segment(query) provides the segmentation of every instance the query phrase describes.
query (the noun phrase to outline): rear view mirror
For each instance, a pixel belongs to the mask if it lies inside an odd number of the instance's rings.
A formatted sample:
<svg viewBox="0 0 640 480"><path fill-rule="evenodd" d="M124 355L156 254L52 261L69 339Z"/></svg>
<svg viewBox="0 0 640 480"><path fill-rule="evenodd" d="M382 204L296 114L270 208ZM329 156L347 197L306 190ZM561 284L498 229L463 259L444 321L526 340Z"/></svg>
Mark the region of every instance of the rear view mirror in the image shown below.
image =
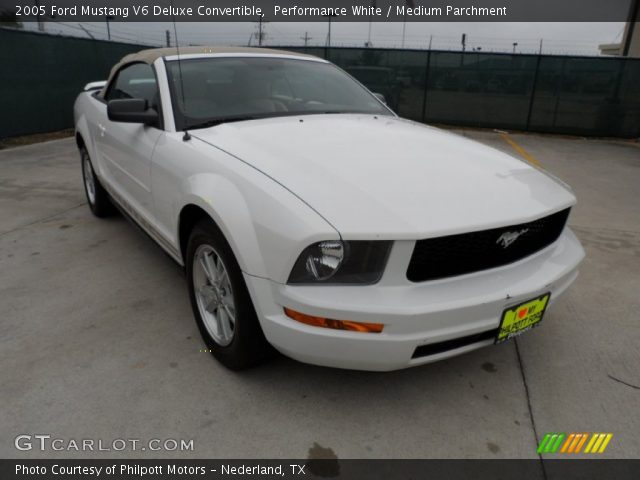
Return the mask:
<svg viewBox="0 0 640 480"><path fill-rule="evenodd" d="M373 95L379 100L386 105L387 104L386 99L383 94L374 92Z"/></svg>
<svg viewBox="0 0 640 480"><path fill-rule="evenodd" d="M158 112L154 109L148 107L147 99L133 98L131 99L122 99L110 100L107 105L107 112L109 120L117 122L136 123L140 123L152 126L157 126L159 118Z"/></svg>

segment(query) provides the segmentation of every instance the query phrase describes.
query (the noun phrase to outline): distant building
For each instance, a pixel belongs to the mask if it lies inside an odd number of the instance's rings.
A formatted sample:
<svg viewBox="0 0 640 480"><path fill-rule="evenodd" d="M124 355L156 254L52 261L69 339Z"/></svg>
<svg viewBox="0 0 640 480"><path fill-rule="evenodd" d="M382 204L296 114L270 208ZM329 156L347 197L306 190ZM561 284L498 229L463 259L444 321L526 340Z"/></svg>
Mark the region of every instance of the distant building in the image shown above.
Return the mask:
<svg viewBox="0 0 640 480"><path fill-rule="evenodd" d="M616 55L634 57L640 57L640 0L633 0L631 4L629 16L625 28L624 34L621 43L611 44L604 44L598 46L602 55Z"/></svg>

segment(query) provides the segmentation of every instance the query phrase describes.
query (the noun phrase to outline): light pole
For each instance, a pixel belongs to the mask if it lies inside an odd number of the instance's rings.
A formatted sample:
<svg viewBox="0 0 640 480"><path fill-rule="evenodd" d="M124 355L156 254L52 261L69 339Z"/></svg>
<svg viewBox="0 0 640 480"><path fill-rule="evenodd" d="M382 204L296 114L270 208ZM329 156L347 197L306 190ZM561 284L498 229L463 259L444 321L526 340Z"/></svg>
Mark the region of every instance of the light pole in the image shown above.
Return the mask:
<svg viewBox="0 0 640 480"><path fill-rule="evenodd" d="M515 55L516 51L516 48L518 45L517 41L516 43L515 41L513 44L513 52Z"/></svg>

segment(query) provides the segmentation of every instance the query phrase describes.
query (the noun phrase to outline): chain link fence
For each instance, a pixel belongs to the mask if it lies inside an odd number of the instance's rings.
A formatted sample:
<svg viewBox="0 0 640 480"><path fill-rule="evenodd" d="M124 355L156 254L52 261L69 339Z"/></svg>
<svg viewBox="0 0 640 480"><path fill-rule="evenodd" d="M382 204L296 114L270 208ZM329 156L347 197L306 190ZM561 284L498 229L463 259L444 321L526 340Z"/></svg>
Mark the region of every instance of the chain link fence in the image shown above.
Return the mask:
<svg viewBox="0 0 640 480"><path fill-rule="evenodd" d="M453 125L592 136L607 136L633 138L640 137L640 59L622 58L561 56L360 48L311 48L289 47L288 49L323 57L339 65L373 91L384 95L389 105L401 116L423 122Z"/></svg>
<svg viewBox="0 0 640 480"><path fill-rule="evenodd" d="M384 95L388 103L400 116L429 123L580 135L640 138L640 59L595 57L586 57L360 48L280 47L326 58L343 68L373 91ZM75 97L87 81L106 79L112 65L124 55L147 47L136 45L77 38L45 35L0 28L0 105L3 113L0 117L0 138L58 130L73 127L72 108Z"/></svg>

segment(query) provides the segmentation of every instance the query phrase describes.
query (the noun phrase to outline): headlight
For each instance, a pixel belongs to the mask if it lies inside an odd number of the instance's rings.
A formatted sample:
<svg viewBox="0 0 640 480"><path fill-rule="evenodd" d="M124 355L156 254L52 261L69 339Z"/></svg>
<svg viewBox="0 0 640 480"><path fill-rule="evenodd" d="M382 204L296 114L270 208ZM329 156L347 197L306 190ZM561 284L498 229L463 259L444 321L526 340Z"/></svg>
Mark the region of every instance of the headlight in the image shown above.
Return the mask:
<svg viewBox="0 0 640 480"><path fill-rule="evenodd" d="M315 244L308 248L304 260L304 265L306 273L314 280L323 281L329 279L336 273L344 258L344 247L342 241L326 241Z"/></svg>
<svg viewBox="0 0 640 480"><path fill-rule="evenodd" d="M345 241L334 240L319 242L308 247L303 251L297 260L290 275L288 283L295 284L369 284L376 283L382 275L388 256L392 242L388 241Z"/></svg>

